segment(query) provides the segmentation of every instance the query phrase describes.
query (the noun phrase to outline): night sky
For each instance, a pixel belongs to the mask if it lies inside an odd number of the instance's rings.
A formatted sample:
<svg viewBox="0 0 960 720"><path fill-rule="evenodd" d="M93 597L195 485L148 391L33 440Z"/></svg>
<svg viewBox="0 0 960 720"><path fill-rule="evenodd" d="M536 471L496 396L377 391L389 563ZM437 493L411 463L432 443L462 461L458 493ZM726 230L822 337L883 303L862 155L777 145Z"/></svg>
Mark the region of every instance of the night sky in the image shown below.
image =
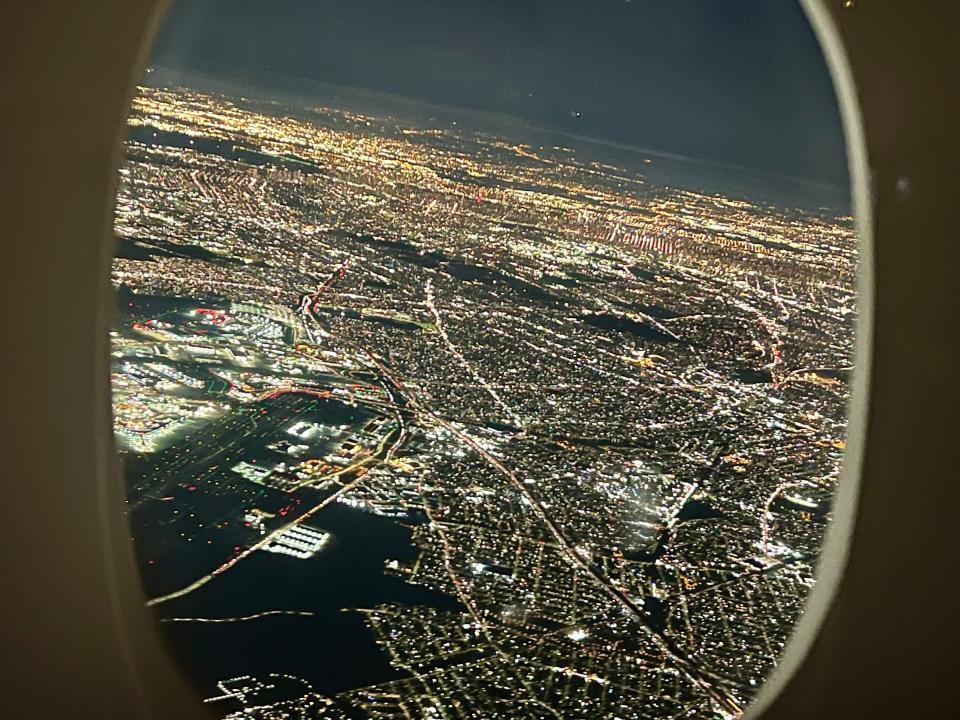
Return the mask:
<svg viewBox="0 0 960 720"><path fill-rule="evenodd" d="M583 135L691 157L708 159L841 186L847 185L843 137L836 101L821 51L797 0L178 0L155 47L154 65L270 88L291 80L319 81L391 93L433 103L509 114Z"/></svg>

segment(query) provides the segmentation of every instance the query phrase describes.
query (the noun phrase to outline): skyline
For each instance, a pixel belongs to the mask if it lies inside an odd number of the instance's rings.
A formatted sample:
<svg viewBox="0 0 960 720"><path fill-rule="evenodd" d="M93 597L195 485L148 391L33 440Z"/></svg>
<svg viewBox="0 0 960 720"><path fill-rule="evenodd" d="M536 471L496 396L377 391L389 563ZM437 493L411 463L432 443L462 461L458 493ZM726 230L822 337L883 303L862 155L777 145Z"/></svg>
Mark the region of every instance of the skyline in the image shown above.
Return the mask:
<svg viewBox="0 0 960 720"><path fill-rule="evenodd" d="M231 3L175 1L151 55L157 67L275 91L303 90L315 82L404 97L416 102L511 116L525 122L604 142L735 166L848 189L844 141L836 99L819 45L796 0L761 2L667 4L662 2L601 0L585 15L583 2L526 0L517 3L425 0L401 6L388 0L363 0L348 4L288 0L270 9L256 2Z"/></svg>

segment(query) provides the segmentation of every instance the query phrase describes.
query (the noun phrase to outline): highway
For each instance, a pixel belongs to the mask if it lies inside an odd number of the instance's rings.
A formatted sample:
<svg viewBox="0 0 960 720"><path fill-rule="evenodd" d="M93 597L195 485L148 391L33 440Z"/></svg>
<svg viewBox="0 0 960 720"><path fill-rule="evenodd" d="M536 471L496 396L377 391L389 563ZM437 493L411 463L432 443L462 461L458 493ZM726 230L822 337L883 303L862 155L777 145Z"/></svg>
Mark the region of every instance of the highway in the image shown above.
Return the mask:
<svg viewBox="0 0 960 720"><path fill-rule="evenodd" d="M658 631L651 627L643 610L611 581L605 577L597 566L583 559L538 499L518 477L470 436L423 405L415 394L393 375L383 362L366 348L359 348L364 351L386 379L400 391L405 392L408 407L413 408L423 418L446 429L475 451L492 467L509 480L511 486L525 498L555 539L558 545L572 565L586 572L600 589L629 612L662 652L673 660L692 682L701 688L723 709L734 716L742 714L743 710L738 701L725 689L719 686L680 651L675 644Z"/></svg>

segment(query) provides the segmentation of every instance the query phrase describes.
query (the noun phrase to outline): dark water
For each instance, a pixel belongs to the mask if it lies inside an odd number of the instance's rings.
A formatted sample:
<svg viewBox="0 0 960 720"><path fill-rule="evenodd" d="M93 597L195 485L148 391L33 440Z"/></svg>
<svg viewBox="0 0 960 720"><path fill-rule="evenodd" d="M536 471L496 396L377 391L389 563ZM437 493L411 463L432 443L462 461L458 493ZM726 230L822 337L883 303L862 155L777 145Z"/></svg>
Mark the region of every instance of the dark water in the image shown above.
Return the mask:
<svg viewBox="0 0 960 720"><path fill-rule="evenodd" d="M234 546L248 547L261 537L242 521L246 510L255 507L281 517L286 507L297 513L318 503L323 496L308 487L288 493L251 483L227 469L239 459L266 465L276 460L276 454L266 446L296 420L319 421L332 425L349 424L359 429L371 414L336 402L291 393L254 403L201 427L149 458L127 457L128 507L145 589L150 597L167 594L214 570L232 556ZM321 456L333 451L337 441L330 439L315 444L314 451ZM246 422L237 422L241 418L257 423L256 431ZM273 530L280 521L275 519L267 526ZM218 452L211 455L207 448L215 446Z"/></svg>
<svg viewBox="0 0 960 720"><path fill-rule="evenodd" d="M227 624L163 623L164 633L187 672L204 694L214 694L214 682L239 675L283 673L304 677L321 693L329 694L398 677L357 612L343 612L343 608L368 608L385 603L429 606L455 611L461 606L449 596L404 582L383 572L386 559L412 560L415 554L409 530L392 521L335 503L311 519L310 525L334 534L330 542L318 555L306 561L263 552L255 553L231 570L194 593L159 607L161 617L237 617L275 609L315 612L314 617L280 616Z"/></svg>

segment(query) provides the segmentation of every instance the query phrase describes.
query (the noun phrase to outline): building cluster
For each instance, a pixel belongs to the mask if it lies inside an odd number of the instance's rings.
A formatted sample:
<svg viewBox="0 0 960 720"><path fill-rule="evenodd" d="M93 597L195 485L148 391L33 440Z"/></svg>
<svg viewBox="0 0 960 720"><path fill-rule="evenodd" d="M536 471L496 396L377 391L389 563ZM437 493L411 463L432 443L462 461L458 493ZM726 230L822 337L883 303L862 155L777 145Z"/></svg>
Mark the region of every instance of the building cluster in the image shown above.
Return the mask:
<svg viewBox="0 0 960 720"><path fill-rule="evenodd" d="M325 552L323 531L287 527L331 500L412 525L415 560L388 562L385 573L454 598L460 610L389 605L358 609L375 641L403 677L326 699L310 691L265 705L243 700L265 681L243 680L247 690L223 701L244 717L494 718L519 717L608 718L733 717L749 703L779 657L811 587L843 455L856 304L857 248L850 217L769 207L713 194L653 186L644 176L586 160L571 152L327 108L284 108L181 89L141 88L134 108L116 215L119 248L113 274L122 302L114 343L115 424L123 446L139 457L128 473L141 558L155 548L172 559L186 541L205 547L189 572L223 572L257 544L299 556Z"/></svg>

